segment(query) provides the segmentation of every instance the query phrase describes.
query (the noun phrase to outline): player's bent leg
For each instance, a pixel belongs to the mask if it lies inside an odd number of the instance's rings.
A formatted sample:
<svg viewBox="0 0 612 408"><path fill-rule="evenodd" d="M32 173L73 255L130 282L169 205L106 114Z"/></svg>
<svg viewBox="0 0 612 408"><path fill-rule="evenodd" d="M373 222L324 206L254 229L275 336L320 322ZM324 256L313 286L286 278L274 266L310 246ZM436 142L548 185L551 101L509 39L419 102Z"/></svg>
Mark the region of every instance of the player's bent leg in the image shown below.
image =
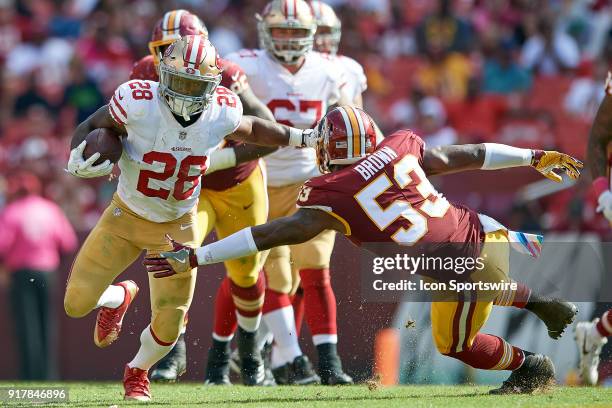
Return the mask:
<svg viewBox="0 0 612 408"><path fill-rule="evenodd" d="M567 302L557 298L552 298L544 296L532 291L528 286L521 282L515 282L517 286L517 290L507 289L503 290L494 300L494 305L499 306L512 306L521 309L525 309L535 314L546 325L550 338L557 339L562 335L564 331L574 320L578 312L577 306L570 302Z"/></svg>
<svg viewBox="0 0 612 408"><path fill-rule="evenodd" d="M82 246L73 264L67 284L64 300L64 307L68 316L75 317L82 317L95 308L100 307L94 330L94 343L100 347L106 347L118 338L121 328L123 319L129 306L138 292L138 288L133 281L125 281L115 285L111 284L116 277L135 261L141 252L139 248L130 241L128 231L132 228L137 227L141 220L133 218L130 214L123 212L120 205L114 199L112 204L106 210Z"/></svg>
<svg viewBox="0 0 612 408"><path fill-rule="evenodd" d="M335 238L335 231L324 231L316 237L305 243L291 247L292 256L298 269L304 294L305 312L305 317L319 355L319 373L322 383L328 385L352 384L352 378L343 372L340 358L337 351L337 322L336 299L331 284L329 265Z"/></svg>
<svg viewBox="0 0 612 408"><path fill-rule="evenodd" d="M582 382L587 385L596 385L599 378L598 368L600 355L603 347L608 341L607 337L612 336L612 308L603 314L601 318L597 318L590 322L579 322L575 328L575 338L579 353L580 358L579 367L579 371Z"/></svg>

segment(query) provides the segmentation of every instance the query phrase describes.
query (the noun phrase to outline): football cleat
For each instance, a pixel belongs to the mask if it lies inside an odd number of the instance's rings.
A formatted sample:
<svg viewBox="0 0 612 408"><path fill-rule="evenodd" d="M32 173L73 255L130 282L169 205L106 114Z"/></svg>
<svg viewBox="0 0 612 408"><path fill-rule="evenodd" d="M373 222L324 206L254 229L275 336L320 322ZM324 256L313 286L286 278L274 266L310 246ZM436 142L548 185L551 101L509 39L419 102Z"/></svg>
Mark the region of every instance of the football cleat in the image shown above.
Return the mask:
<svg viewBox="0 0 612 408"><path fill-rule="evenodd" d="M265 375L263 361L260 351L257 348L256 333L246 331L242 328L238 326L237 335L237 343L240 361L240 369L243 385L250 386L256 386L263 385Z"/></svg>
<svg viewBox="0 0 612 408"><path fill-rule="evenodd" d="M230 357L228 351L228 347L224 347L223 349L215 348L214 345L209 347L205 378L205 385L232 385L229 378Z"/></svg>
<svg viewBox="0 0 612 408"><path fill-rule="evenodd" d="M602 348L607 342L607 338L602 336L595 332L594 327L599 322L599 317L591 322L579 322L575 328L575 338L580 356L579 369L579 373L583 384L588 385L596 385L598 381L598 371L599 359Z"/></svg>
<svg viewBox="0 0 612 408"><path fill-rule="evenodd" d="M123 287L125 291L124 301L119 307L115 308L101 307L97 315L94 331L94 342L98 347L103 348L108 346L114 342L119 336L121 329L123 319L130 305L133 301L137 294L139 289L134 281L128 280L115 284Z"/></svg>
<svg viewBox="0 0 612 408"><path fill-rule="evenodd" d="M537 391L545 391L551 387L556 383L555 378L555 371L554 366L549 357L539 354L534 354L526 356L522 366L512 372L508 379L504 381L501 387L489 391L490 394L498 395L507 394L531 394Z"/></svg>
<svg viewBox="0 0 612 408"><path fill-rule="evenodd" d="M319 357L318 372L321 379L321 383L324 385L346 385L353 384L353 379L343 371L341 361L336 348L336 344L330 343L323 343L316 346L319 353Z"/></svg>
<svg viewBox="0 0 612 408"><path fill-rule="evenodd" d="M150 387L150 383L147 375L149 370L143 370L135 367L131 369L127 364L125 367L123 380L124 390L124 400L135 400L145 402L151 401Z"/></svg>
<svg viewBox="0 0 612 408"><path fill-rule="evenodd" d="M307 356L302 355L297 357L296 357L292 363L286 363L285 365L272 369L275 380L278 385L307 385L320 384L321 380L314 370Z"/></svg>
<svg viewBox="0 0 612 408"><path fill-rule="evenodd" d="M543 298L542 300L530 301L526 307L529 310L538 316L545 324L547 328L549 337L556 339L560 338L564 331L574 320L578 312L577 306L572 303L553 298Z"/></svg>
<svg viewBox="0 0 612 408"><path fill-rule="evenodd" d="M161 360L158 363L156 367L151 374L151 380L161 382L173 382L177 381L179 377L185 374L187 365L186 358L186 346L184 336L184 334L181 334L172 350Z"/></svg>

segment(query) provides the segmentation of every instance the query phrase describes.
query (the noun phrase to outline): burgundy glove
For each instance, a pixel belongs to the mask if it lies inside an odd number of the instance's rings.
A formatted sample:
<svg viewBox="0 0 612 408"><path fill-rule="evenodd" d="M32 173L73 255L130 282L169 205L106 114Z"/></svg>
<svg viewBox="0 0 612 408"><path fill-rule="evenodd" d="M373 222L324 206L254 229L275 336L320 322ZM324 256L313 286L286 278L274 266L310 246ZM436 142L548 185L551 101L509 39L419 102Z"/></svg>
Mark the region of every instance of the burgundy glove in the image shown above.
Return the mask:
<svg viewBox="0 0 612 408"><path fill-rule="evenodd" d="M173 247L172 251L162 252L157 256L146 257L143 263L149 273L154 273L154 278L161 278L183 273L189 272L198 266L198 262L194 249L179 243L171 238L168 234L166 237Z"/></svg>

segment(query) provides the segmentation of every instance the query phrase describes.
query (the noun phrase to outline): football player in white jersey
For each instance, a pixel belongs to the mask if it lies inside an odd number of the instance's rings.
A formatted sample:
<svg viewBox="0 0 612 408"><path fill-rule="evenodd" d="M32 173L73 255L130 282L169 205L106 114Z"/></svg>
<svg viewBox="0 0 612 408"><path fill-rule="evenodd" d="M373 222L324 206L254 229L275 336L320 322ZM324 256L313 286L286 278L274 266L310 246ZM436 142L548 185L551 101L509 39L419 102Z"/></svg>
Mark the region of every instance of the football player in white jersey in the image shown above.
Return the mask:
<svg viewBox="0 0 612 408"><path fill-rule="evenodd" d="M319 52L326 54L335 62L341 65L345 71L346 77L346 84L344 90L345 94L353 101L353 105L363 107L362 93L367 89L367 79L365 75L363 67L355 60L347 56L338 54L338 50L341 37L341 22L331 6L321 1L310 1L310 6L316 21L317 29L314 39L314 49Z"/></svg>
<svg viewBox="0 0 612 408"><path fill-rule="evenodd" d="M86 160L83 156L87 134L95 128L110 128L122 135L123 153L118 163L121 172L116 195L82 246L73 264L65 293L64 303L66 312L71 317L83 317L95 308L100 308L94 332L94 342L100 347L107 347L118 337L124 315L139 289L132 281L126 281L113 285L114 279L136 260L143 250L153 254L170 247L164 235L170 232L195 245L202 241L202 232L196 218L196 206L201 187L200 178L210 166L211 156L225 139L239 140L256 144L306 146L316 144L316 133L311 130L300 130L254 117L242 116L242 106L238 97L229 89L218 86L221 76L216 50L203 35L189 35L171 44L166 50L160 63L160 82L133 80L120 85L109 102L77 127L72 140L68 171L78 177L96 177L110 174L114 165L108 161L94 165L100 154L96 152ZM150 279L152 322L140 335L141 346L136 356L125 366L124 379L125 399L150 400L148 369L170 350L178 337L192 299L195 282L195 268L183 278ZM251 324L254 332L259 324L259 315L252 318Z"/></svg>
<svg viewBox="0 0 612 408"><path fill-rule="evenodd" d="M267 285L264 306L264 321L274 336L275 344L271 365L277 383L309 384L321 381L325 384L348 384L353 380L343 372L336 348L337 339L336 322L336 301L330 284L329 265L336 232L330 230L324 232L306 243L297 246L276 248L271 250L264 267ZM236 63L245 71L255 95L270 108L278 122L304 129L313 127L332 105L352 103L342 90L345 84L344 71L328 57L312 50L316 25L309 5L303 0L273 0L267 4L258 20L258 30L261 49L245 50L229 55L225 58ZM265 157L268 174L269 220L289 215L296 211L294 203L302 183L309 178L319 175L314 148L298 149L292 147L281 149ZM313 371L309 361L302 353L298 343L291 299L301 279L306 301L306 318L319 354L319 378Z"/></svg>

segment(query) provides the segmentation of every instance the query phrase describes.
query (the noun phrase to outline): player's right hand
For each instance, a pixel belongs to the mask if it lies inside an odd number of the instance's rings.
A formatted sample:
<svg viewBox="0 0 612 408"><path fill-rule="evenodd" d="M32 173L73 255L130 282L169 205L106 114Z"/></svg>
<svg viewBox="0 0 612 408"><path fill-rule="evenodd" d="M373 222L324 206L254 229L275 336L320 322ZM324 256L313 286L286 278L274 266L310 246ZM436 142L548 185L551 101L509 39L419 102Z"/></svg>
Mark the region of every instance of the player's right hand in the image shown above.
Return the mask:
<svg viewBox="0 0 612 408"><path fill-rule="evenodd" d="M86 142L84 139L78 146L71 150L69 159L66 171L75 176L83 178L91 178L103 176L110 174L112 172L114 164L107 160L100 164L96 165L92 164L101 156L99 152L94 153L93 155L86 160L83 157L83 152L86 146Z"/></svg>
<svg viewBox="0 0 612 408"><path fill-rule="evenodd" d="M602 212L605 217L612 223L612 193L610 190L606 190L599 195L598 200L598 206L596 210L598 212Z"/></svg>
<svg viewBox="0 0 612 408"><path fill-rule="evenodd" d="M155 278L160 278L167 277L178 274L190 272L194 268L198 266L197 258L194 249L185 245L181 244L174 240L168 235L166 237L172 246L172 251L162 252L157 256L150 256L146 257L143 263L149 273L153 273Z"/></svg>

